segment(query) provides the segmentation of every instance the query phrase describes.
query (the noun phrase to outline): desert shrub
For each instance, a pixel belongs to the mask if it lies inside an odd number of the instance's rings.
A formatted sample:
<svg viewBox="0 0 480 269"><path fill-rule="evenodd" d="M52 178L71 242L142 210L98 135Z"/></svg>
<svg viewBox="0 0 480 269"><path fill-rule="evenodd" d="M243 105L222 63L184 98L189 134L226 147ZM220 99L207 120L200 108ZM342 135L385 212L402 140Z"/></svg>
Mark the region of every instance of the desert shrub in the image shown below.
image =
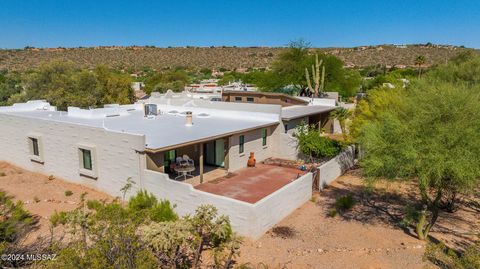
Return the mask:
<svg viewBox="0 0 480 269"><path fill-rule="evenodd" d="M342 196L336 199L335 207L340 210L350 210L355 205L355 201L352 195L345 195L347 196Z"/></svg>
<svg viewBox="0 0 480 269"><path fill-rule="evenodd" d="M153 194L149 194L146 190L143 190L138 192L135 196L131 197L128 203L128 208L130 212L140 218L148 217L152 220L157 222L168 221L172 221L177 219L178 217L173 210L173 207L168 200L163 200L159 202Z"/></svg>
<svg viewBox="0 0 480 269"><path fill-rule="evenodd" d="M22 236L24 235L25 231L29 229L34 223L34 219L32 215L27 211L23 208L23 204L21 201L15 202L11 199L13 198L9 196L4 192L0 190L0 242L14 242Z"/></svg>
<svg viewBox="0 0 480 269"><path fill-rule="evenodd" d="M217 210L212 206L203 205L199 207L194 215L180 219L175 222L171 222L157 223L153 222L139 228L143 239L161 265L167 268L230 268L233 264L233 259L237 256L241 240L233 233L228 218L224 216L218 216ZM206 252L212 255L211 259L205 259L213 264L208 264L203 260Z"/></svg>
<svg viewBox="0 0 480 269"><path fill-rule="evenodd" d="M50 219L53 232L58 232L56 227L63 225L63 229L57 229L66 234L54 236L61 239L55 241L51 248L58 255L56 260L47 261L39 265L44 268L138 268L156 268L156 262L150 251L144 245L137 232L139 221L129 210L117 201L109 203L94 200L86 202L82 197L82 204L76 209L72 211L55 213ZM62 241L64 237L69 237L69 241ZM144 221L148 221L147 217Z"/></svg>
<svg viewBox="0 0 480 269"><path fill-rule="evenodd" d="M37 219L33 217L30 213L23 208L23 204L21 201L15 202L4 192L0 190L0 254L12 254L47 253L44 249L45 245L43 240L40 238L32 243L27 243L26 240L29 233L36 228ZM33 262L23 259L14 260L0 259L0 268L9 268L26 267Z"/></svg>
<svg viewBox="0 0 480 269"><path fill-rule="evenodd" d="M423 259L427 260L441 268L450 269L475 269L480 268L480 244L475 244L467 247L461 254L457 254L456 252L448 248L441 242L437 244L429 243L426 248Z"/></svg>
<svg viewBox="0 0 480 269"><path fill-rule="evenodd" d="M124 205L117 200L109 203L95 200L85 201L82 195L82 204L73 211L56 213L50 218L52 234L60 232L65 234L57 234L50 250L58 254L56 260L42 262L36 265L41 268L149 268L231 268L238 251L241 241L232 231L228 218L217 214L217 210L211 206L200 206L194 215L178 219L176 215L166 214L162 212L173 212L173 209L167 201L158 202L154 196L143 191L132 197L128 205ZM173 220L160 222L155 221L155 214L160 214L162 219L170 218ZM207 260L210 264L203 260L207 252L212 258ZM60 225L64 229L56 229ZM133 212L142 212L137 215ZM65 243L64 238L69 238Z"/></svg>
<svg viewBox="0 0 480 269"><path fill-rule="evenodd" d="M39 203L41 201L36 195L33 199L33 200L35 203Z"/></svg>
<svg viewBox="0 0 480 269"><path fill-rule="evenodd" d="M291 238L295 236L296 232L293 228L286 226L277 226L272 229L272 233L277 236L284 238Z"/></svg>
<svg viewBox="0 0 480 269"><path fill-rule="evenodd" d="M312 160L316 158L332 157L340 153L343 147L341 143L337 141L325 137L321 137L317 127L313 126L306 126L302 125L297 128L295 135L298 139L298 148L301 153L308 157Z"/></svg>
<svg viewBox="0 0 480 269"><path fill-rule="evenodd" d="M333 218L337 215L337 211L334 207L332 210L331 208L328 212L328 216Z"/></svg>
<svg viewBox="0 0 480 269"><path fill-rule="evenodd" d="M2 177L6 176L6 173L2 172L0 172L0 177Z"/></svg>
<svg viewBox="0 0 480 269"><path fill-rule="evenodd" d="M69 197L69 196L73 195L73 192L69 190L65 191L65 196Z"/></svg>
<svg viewBox="0 0 480 269"><path fill-rule="evenodd" d="M49 181L50 179L50 181L55 179L56 178L52 175L51 174L48 178Z"/></svg>

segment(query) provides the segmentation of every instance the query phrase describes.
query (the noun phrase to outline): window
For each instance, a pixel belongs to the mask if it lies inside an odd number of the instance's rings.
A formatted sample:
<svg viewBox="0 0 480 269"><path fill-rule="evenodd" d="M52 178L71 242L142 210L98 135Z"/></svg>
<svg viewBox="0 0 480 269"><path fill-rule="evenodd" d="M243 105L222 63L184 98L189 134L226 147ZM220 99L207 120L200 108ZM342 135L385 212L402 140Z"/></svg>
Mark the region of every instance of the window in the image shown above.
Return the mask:
<svg viewBox="0 0 480 269"><path fill-rule="evenodd" d="M237 97L239 96L235 97L235 101L237 102L241 102L242 101L242 97Z"/></svg>
<svg viewBox="0 0 480 269"><path fill-rule="evenodd" d="M262 146L266 146L267 144L267 129L265 128L263 129L262 130Z"/></svg>
<svg viewBox="0 0 480 269"><path fill-rule="evenodd" d="M32 162L34 162L42 164L44 163L43 154L42 139L40 134L33 134L33 133L29 135L28 134L27 138L29 153L29 157Z"/></svg>
<svg viewBox="0 0 480 269"><path fill-rule="evenodd" d="M79 143L78 148L79 173L79 174L84 177L90 178L93 179L98 179L98 169L97 162L96 149L94 145L88 144L80 144Z"/></svg>
<svg viewBox="0 0 480 269"><path fill-rule="evenodd" d="M39 152L39 148L38 139L36 138L31 138L30 136L29 140L30 138L31 146L31 150L32 154L39 157L40 156Z"/></svg>
<svg viewBox="0 0 480 269"><path fill-rule="evenodd" d="M82 154L81 153L82 157L83 169L92 170L92 158L91 151L86 149L80 149Z"/></svg>
<svg viewBox="0 0 480 269"><path fill-rule="evenodd" d="M176 151L177 150L169 150L164 153L164 171L167 173L173 173L174 171L172 167L171 169L171 164L175 164L176 156L177 158Z"/></svg>
<svg viewBox="0 0 480 269"><path fill-rule="evenodd" d="M239 136L239 152L241 155L244 151L244 135L240 135L242 136Z"/></svg>
<svg viewBox="0 0 480 269"><path fill-rule="evenodd" d="M252 97L247 97L247 102L254 102L254 98Z"/></svg>

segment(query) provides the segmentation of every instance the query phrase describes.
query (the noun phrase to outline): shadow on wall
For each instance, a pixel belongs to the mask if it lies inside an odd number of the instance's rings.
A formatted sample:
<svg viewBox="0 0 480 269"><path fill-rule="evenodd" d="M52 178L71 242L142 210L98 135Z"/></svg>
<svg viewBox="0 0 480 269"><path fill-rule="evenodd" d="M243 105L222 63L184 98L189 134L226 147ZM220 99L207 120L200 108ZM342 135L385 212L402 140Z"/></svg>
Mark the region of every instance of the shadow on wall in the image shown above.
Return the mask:
<svg viewBox="0 0 480 269"><path fill-rule="evenodd" d="M319 174L319 190L328 185L338 177L345 173L345 172L355 165L355 146L351 145L334 158L323 164L318 168Z"/></svg>
<svg viewBox="0 0 480 269"><path fill-rule="evenodd" d="M349 170L350 168L354 166L355 160L355 147L353 146L349 146L348 148L338 155L335 158L339 165L341 170L342 174Z"/></svg>

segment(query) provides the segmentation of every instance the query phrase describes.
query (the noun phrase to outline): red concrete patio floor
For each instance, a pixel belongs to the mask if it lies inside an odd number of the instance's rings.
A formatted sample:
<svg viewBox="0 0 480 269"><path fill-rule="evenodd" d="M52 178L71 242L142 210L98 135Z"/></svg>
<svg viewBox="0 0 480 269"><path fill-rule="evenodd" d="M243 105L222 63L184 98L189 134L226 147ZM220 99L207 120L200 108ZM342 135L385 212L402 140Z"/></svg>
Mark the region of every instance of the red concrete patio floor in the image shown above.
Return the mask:
<svg viewBox="0 0 480 269"><path fill-rule="evenodd" d="M306 172L293 168L261 164L257 164L255 168L243 168L233 173L228 176L219 178L212 181L195 186L195 188L202 191L220 195L243 201L250 203L255 203L265 197L305 174Z"/></svg>

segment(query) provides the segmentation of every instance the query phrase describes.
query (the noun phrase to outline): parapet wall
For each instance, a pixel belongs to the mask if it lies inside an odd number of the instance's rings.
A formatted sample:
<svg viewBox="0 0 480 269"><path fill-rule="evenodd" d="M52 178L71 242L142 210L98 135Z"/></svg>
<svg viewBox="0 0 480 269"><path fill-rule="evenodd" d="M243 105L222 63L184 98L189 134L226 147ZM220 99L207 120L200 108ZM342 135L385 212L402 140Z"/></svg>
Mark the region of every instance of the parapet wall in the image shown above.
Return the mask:
<svg viewBox="0 0 480 269"><path fill-rule="evenodd" d="M328 185L337 178L345 173L349 169L354 166L355 162L355 146L352 145L348 147L338 155L334 158L323 164L318 168L319 176L319 189L321 190Z"/></svg>
<svg viewBox="0 0 480 269"><path fill-rule="evenodd" d="M263 235L265 232L306 202L311 198L312 192L312 174L309 173L299 178L266 197L254 204L249 203L218 195L205 192L195 189L189 184L172 180L165 174L149 170L145 170L145 176L141 187L147 190L162 199L166 199L176 205L175 211L180 215L194 214L197 207L204 204L209 204L215 206L218 210L220 214L229 216L233 229L240 235L256 239Z"/></svg>

